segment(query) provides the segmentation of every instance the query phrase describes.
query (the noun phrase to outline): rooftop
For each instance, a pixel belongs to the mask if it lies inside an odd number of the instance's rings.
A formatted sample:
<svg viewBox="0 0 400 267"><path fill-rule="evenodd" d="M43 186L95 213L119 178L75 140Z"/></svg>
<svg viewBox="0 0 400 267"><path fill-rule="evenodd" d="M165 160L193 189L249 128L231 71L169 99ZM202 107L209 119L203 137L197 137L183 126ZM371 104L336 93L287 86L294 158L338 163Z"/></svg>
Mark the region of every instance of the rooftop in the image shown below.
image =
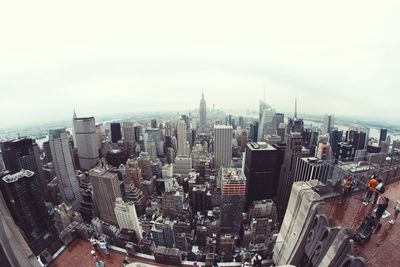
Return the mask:
<svg viewBox="0 0 400 267"><path fill-rule="evenodd" d="M32 177L34 174L35 173L29 170L23 170L14 174L9 174L5 176L2 178L4 182L8 183L12 183L17 181L22 178L27 177Z"/></svg>
<svg viewBox="0 0 400 267"><path fill-rule="evenodd" d="M363 246L356 243L354 244L354 248L356 255L364 257L370 267L379 266L398 266L400 262L400 254L398 251L398 239L400 236L400 219L394 226L388 223L392 216L396 200L400 198L400 181L386 186L385 196L391 200L389 206L381 220L382 228L377 233L373 233L370 240ZM327 202L324 208L324 212L328 217L331 226L338 226L350 228L355 232L364 219L367 214L375 215L372 204L364 205L362 199L365 195L365 191L353 194L353 195L342 204L339 199Z"/></svg>

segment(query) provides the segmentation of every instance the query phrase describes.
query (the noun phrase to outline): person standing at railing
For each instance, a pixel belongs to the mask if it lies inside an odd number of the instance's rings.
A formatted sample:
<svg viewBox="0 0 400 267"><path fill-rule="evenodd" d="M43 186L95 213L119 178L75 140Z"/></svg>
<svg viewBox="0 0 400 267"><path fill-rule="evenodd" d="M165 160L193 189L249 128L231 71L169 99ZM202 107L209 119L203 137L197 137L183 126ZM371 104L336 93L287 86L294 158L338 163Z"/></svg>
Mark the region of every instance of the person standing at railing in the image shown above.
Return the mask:
<svg viewBox="0 0 400 267"><path fill-rule="evenodd" d="M346 198L351 196L352 185L353 183L352 176L348 175L350 176L346 176L342 181L342 201L340 202L345 203L343 202L347 199Z"/></svg>
<svg viewBox="0 0 400 267"><path fill-rule="evenodd" d="M379 195L384 193L385 191L384 183L383 183L382 179L378 178L377 180L378 184L375 189L374 200L372 204L373 205L375 205L377 202Z"/></svg>
<svg viewBox="0 0 400 267"><path fill-rule="evenodd" d="M382 194L378 198L377 205L377 209L375 213L375 220L377 224L378 224L382 216L386 210L388 206L389 202L389 199Z"/></svg>
<svg viewBox="0 0 400 267"><path fill-rule="evenodd" d="M399 215L400 211L400 200L397 200L396 207L395 205L394 210L393 219L388 222L393 225L393 223L394 225Z"/></svg>
<svg viewBox="0 0 400 267"><path fill-rule="evenodd" d="M378 183L374 176L372 176L368 184L368 191L363 203L364 205L368 205L369 202L375 189L378 184Z"/></svg>

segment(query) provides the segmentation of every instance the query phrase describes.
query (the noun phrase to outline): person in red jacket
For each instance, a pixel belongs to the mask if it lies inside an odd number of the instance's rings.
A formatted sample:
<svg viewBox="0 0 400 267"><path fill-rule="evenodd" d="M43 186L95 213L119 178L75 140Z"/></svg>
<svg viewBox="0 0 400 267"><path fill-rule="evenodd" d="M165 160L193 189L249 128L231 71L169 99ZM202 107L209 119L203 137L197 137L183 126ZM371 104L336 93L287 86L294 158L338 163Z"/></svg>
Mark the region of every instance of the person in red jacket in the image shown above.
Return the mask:
<svg viewBox="0 0 400 267"><path fill-rule="evenodd" d="M368 203L369 203L373 193L374 192L376 187L378 184L378 183L374 176L372 176L368 184L368 191L363 203L365 204L363 205L368 205Z"/></svg>

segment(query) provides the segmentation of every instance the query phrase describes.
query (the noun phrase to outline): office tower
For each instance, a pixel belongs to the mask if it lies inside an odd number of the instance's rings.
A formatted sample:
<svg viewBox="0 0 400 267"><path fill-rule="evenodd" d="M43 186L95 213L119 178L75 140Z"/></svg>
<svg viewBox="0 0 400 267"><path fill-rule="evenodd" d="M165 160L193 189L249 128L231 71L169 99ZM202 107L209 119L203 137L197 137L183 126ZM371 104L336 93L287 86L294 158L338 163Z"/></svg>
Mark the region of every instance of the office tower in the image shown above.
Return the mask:
<svg viewBox="0 0 400 267"><path fill-rule="evenodd" d="M117 197L114 210L115 214L119 227L119 228L123 229L127 229L134 230L136 234L136 235L139 240L143 238L142 233L143 232L139 222L134 203L132 202L124 202L121 197Z"/></svg>
<svg viewBox="0 0 400 267"><path fill-rule="evenodd" d="M115 225L117 222L114 211L115 203L117 197L121 197L121 193L120 182L117 173L111 173L104 169L98 168L93 168L89 172L90 181L92 185L95 203L97 208L99 212L99 217L106 222Z"/></svg>
<svg viewBox="0 0 400 267"><path fill-rule="evenodd" d="M252 142L246 145L246 149L244 169L244 173L247 183L246 206L257 200L269 199L273 198L276 194L278 184L279 176L277 176L277 171L280 166L277 166L278 152L272 145L262 142L256 143Z"/></svg>
<svg viewBox="0 0 400 267"><path fill-rule="evenodd" d="M183 211L183 203L184 195L183 190L179 189L179 190L169 192L165 192L162 197L162 209L164 216L174 219L182 215Z"/></svg>
<svg viewBox="0 0 400 267"><path fill-rule="evenodd" d="M99 159L99 150L96 133L95 119L93 117L77 118L75 115L73 121L74 135L74 139L77 141L73 143L76 145L78 152L80 167L85 170L89 170L94 167Z"/></svg>
<svg viewBox="0 0 400 267"><path fill-rule="evenodd" d="M20 171L24 169L33 171L40 183L40 187L43 194L46 195L47 193L47 182L44 178L44 172L43 172L40 160L40 150L37 144L34 139L28 138L22 138L20 139L3 142L0 145L2 153L4 165L6 170L7 170L12 174Z"/></svg>
<svg viewBox="0 0 400 267"><path fill-rule="evenodd" d="M379 142L384 141L386 141L387 137L387 129L383 128L380 130L380 133Z"/></svg>
<svg viewBox="0 0 400 267"><path fill-rule="evenodd" d="M175 175L187 176L192 170L192 158L189 156L177 156L174 161L174 166L173 170Z"/></svg>
<svg viewBox="0 0 400 267"><path fill-rule="evenodd" d="M177 156L187 156L190 154L190 150L189 145L187 141L186 125L184 120L181 119L178 123L177 130L178 147Z"/></svg>
<svg viewBox="0 0 400 267"><path fill-rule="evenodd" d="M250 132L249 141L252 142L257 142L258 136L258 129L259 123L257 122L252 122L250 125Z"/></svg>
<svg viewBox="0 0 400 267"><path fill-rule="evenodd" d="M172 134L172 126L170 121L166 121L168 122L165 122L165 136L170 136L171 138Z"/></svg>
<svg viewBox="0 0 400 267"><path fill-rule="evenodd" d="M139 165L142 171L143 178L149 180L152 178L153 174L151 168L151 161L150 157L147 152L141 152L138 159Z"/></svg>
<svg viewBox="0 0 400 267"><path fill-rule="evenodd" d="M70 138L69 134L65 130L65 128L61 129L49 130L49 143L53 160L54 169L58 180L59 191L61 195L61 201L68 205L72 206L75 211L78 211L82 198L80 192L79 182L76 177L75 170L73 162L72 153L72 148L70 142Z"/></svg>
<svg viewBox="0 0 400 267"><path fill-rule="evenodd" d="M221 125L215 125L214 128L214 164L215 168L219 168L221 166L229 166L231 165L232 157L232 141L233 131L231 126Z"/></svg>
<svg viewBox="0 0 400 267"><path fill-rule="evenodd" d="M157 121L156 119L151 119L150 127L153 128L158 128Z"/></svg>
<svg viewBox="0 0 400 267"><path fill-rule="evenodd" d="M102 128L103 124L101 123L99 123L95 125L96 132L96 136L99 152L100 153L101 153L102 147L103 135Z"/></svg>
<svg viewBox="0 0 400 267"><path fill-rule="evenodd" d="M128 154L130 155L134 154L134 145L136 141L135 137L134 124L131 122L123 122L122 128L123 132L123 139L127 146Z"/></svg>
<svg viewBox="0 0 400 267"><path fill-rule="evenodd" d="M353 160L354 150L354 146L346 142L340 142L337 147L337 151L336 156L335 155L336 160L345 161L349 161Z"/></svg>
<svg viewBox="0 0 400 267"><path fill-rule="evenodd" d="M49 141L47 141L43 143L44 157L44 163L47 163L52 162L52 158L50 146Z"/></svg>
<svg viewBox="0 0 400 267"><path fill-rule="evenodd" d="M122 139L121 127L120 123L119 123L114 122L110 124L111 137L112 143L118 143L118 141Z"/></svg>
<svg viewBox="0 0 400 267"><path fill-rule="evenodd" d="M2 192L0 190L0 223L1 227L0 242L0 262L2 267L27 266L37 266L37 260L35 255L32 251L28 246L22 235L21 231L15 223L6 204L4 198L7 196L3 196ZM0 183L2 183L2 174L0 174Z"/></svg>
<svg viewBox="0 0 400 267"><path fill-rule="evenodd" d="M124 181L125 185L128 185L132 183L136 186L134 187L139 187L141 183L142 179L142 171L137 160L135 159L128 159L125 166L125 170L126 174L124 177Z"/></svg>
<svg viewBox="0 0 400 267"><path fill-rule="evenodd" d="M80 210L79 210L81 214L83 219L86 223L90 223L93 217L94 209L92 191L92 186L91 186L89 177L85 175L84 179L81 179L81 183L80 185L81 189L82 199Z"/></svg>
<svg viewBox="0 0 400 267"><path fill-rule="evenodd" d="M278 125L277 134L280 138L281 136L281 142L285 142L286 131L286 127L285 123L281 123Z"/></svg>
<svg viewBox="0 0 400 267"><path fill-rule="evenodd" d="M309 157L307 158L297 158L296 168L295 166L294 180L295 182L302 181L318 180L323 183L325 183L330 173L330 165L326 163L320 159L315 157Z"/></svg>
<svg viewBox="0 0 400 267"><path fill-rule="evenodd" d="M50 226L50 219L45 204L43 195L40 188L40 183L37 175L33 171L27 170L21 170L11 174L9 173L2 177L1 181L1 190L8 206L8 208L15 222L20 228L24 234L29 245L35 254L38 254L46 248L46 234L48 233Z"/></svg>
<svg viewBox="0 0 400 267"><path fill-rule="evenodd" d="M206 133L207 129L207 117L206 102L204 98L204 93L202 93L202 98L200 102L200 106L199 110L200 116L200 125L199 129L200 133Z"/></svg>
<svg viewBox="0 0 400 267"><path fill-rule="evenodd" d="M204 213L206 211L207 207L207 198L206 200L207 194L207 190L204 185L195 185L192 189L192 190L189 194L191 203L192 211L195 213L200 212Z"/></svg>
<svg viewBox="0 0 400 267"><path fill-rule="evenodd" d="M318 142L317 147L315 151L315 157L322 160L330 160L332 154L330 145L329 140L329 135L327 134L325 135L323 135L318 138Z"/></svg>
<svg viewBox="0 0 400 267"><path fill-rule="evenodd" d="M240 169L230 168L221 168L219 174L219 178L221 182L221 232L227 233L231 233L238 236L241 226L246 196L246 178Z"/></svg>
<svg viewBox="0 0 400 267"><path fill-rule="evenodd" d="M264 140L264 136L268 134L276 134L277 124L275 116L275 110L269 105L263 101L260 101L260 115L258 135L258 141L262 141Z"/></svg>
<svg viewBox="0 0 400 267"><path fill-rule="evenodd" d="M240 139L241 151L243 152L245 149L247 145L248 139L248 131L245 129L243 129L241 133Z"/></svg>
<svg viewBox="0 0 400 267"><path fill-rule="evenodd" d="M140 139L140 135L142 132L142 127L138 125L136 126L134 126L134 130L135 140L137 143Z"/></svg>
<svg viewBox="0 0 400 267"><path fill-rule="evenodd" d="M156 152L157 155L163 155L163 146L164 146L162 134L162 130L159 128L147 128L145 131L145 136L147 136L146 142L146 146L147 146L147 142L148 140L152 140L155 142Z"/></svg>
<svg viewBox="0 0 400 267"><path fill-rule="evenodd" d="M343 131L333 130L330 134L330 139L329 139L333 155L335 156L337 153L338 144L342 142L343 140Z"/></svg>
<svg viewBox="0 0 400 267"><path fill-rule="evenodd" d="M283 123L284 123L284 114L282 113L276 113L274 117L274 119L276 123L275 129L278 129L280 124Z"/></svg>
<svg viewBox="0 0 400 267"><path fill-rule="evenodd" d="M128 155L127 151L124 149L111 149L106 153L106 157L105 157L108 164L112 166L117 168L122 164L123 164L127 161Z"/></svg>
<svg viewBox="0 0 400 267"><path fill-rule="evenodd" d="M302 153L302 137L300 133L296 132L293 132L287 135L287 145L286 145L284 161L282 166L278 185L277 198L277 203L282 211L286 210L287 204L288 203L292 185L294 181L294 177L295 165L298 157L301 157Z"/></svg>
<svg viewBox="0 0 400 267"><path fill-rule="evenodd" d="M323 124L322 134L330 134L334 126L335 122L334 116L332 115L324 115L324 119Z"/></svg>
<svg viewBox="0 0 400 267"><path fill-rule="evenodd" d="M361 150L365 149L365 145L367 136L366 133L361 130L357 129L351 129L348 131L346 131L346 142L347 142L353 146L354 150Z"/></svg>
<svg viewBox="0 0 400 267"><path fill-rule="evenodd" d="M146 151L148 154L151 160L154 161L157 159L157 155L156 144L154 140L150 139L146 141Z"/></svg>
<svg viewBox="0 0 400 267"><path fill-rule="evenodd" d="M244 120L243 116L239 116L238 119L238 124L243 130L244 128L244 124L245 126L244 121Z"/></svg>

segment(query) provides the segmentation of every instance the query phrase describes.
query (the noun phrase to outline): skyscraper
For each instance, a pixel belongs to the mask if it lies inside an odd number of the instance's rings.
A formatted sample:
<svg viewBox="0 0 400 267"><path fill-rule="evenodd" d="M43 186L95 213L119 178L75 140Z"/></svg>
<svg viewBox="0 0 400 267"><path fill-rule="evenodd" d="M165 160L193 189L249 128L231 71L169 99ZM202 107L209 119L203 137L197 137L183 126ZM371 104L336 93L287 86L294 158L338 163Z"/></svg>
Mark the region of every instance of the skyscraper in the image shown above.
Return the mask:
<svg viewBox="0 0 400 267"><path fill-rule="evenodd" d="M73 207L74 211L78 211L82 198L80 192L79 182L76 177L75 172L72 155L72 151L69 134L65 131L65 127L64 129L49 130L49 143L51 151L53 162L54 167L58 180L58 185L61 196L61 201Z"/></svg>
<svg viewBox="0 0 400 267"><path fill-rule="evenodd" d="M94 117L77 118L75 114L73 121L74 134L76 142L75 144L78 151L79 161L81 168L85 170L89 170L96 165L99 158L98 146L96 130L95 121Z"/></svg>
<svg viewBox="0 0 400 267"><path fill-rule="evenodd" d="M6 170L7 170L12 174L18 172L22 170L30 170L34 172L41 186L41 192L45 195L47 191L47 182L44 178L44 174L42 168L40 160L40 153L39 148L37 144L34 139L28 138L23 138L0 143L4 165Z"/></svg>
<svg viewBox="0 0 400 267"><path fill-rule="evenodd" d="M251 142L247 144L246 149L244 171L246 178L247 184L246 205L249 205L256 200L271 199L276 195L279 177L277 175L279 166L277 166L278 150L272 146L264 142L256 143Z"/></svg>
<svg viewBox="0 0 400 267"><path fill-rule="evenodd" d="M262 141L264 140L264 136L268 134L273 135L271 134L276 134L277 126L277 120L275 117L275 110L269 105L263 101L260 101L260 117L258 135L258 141Z"/></svg>
<svg viewBox="0 0 400 267"><path fill-rule="evenodd" d="M322 134L330 134L335 123L335 120L333 115L324 115L323 128Z"/></svg>
<svg viewBox="0 0 400 267"><path fill-rule="evenodd" d="M110 124L111 136L112 143L116 143L120 140L122 139L121 127L120 123L119 123L114 122Z"/></svg>
<svg viewBox="0 0 400 267"><path fill-rule="evenodd" d="M137 187L139 187L141 183L142 179L142 170L140 169L138 161L133 159L128 159L125 167L126 174L124 177L124 181L125 185L128 185L132 183Z"/></svg>
<svg viewBox="0 0 400 267"><path fill-rule="evenodd" d="M382 142L386 141L387 135L387 129L383 128L380 130L380 135L379 142L384 141Z"/></svg>
<svg viewBox="0 0 400 267"><path fill-rule="evenodd" d="M134 154L134 150L135 138L134 124L131 122L123 122L123 127L122 125L123 133L123 139L127 146L128 154L130 155Z"/></svg>
<svg viewBox="0 0 400 267"><path fill-rule="evenodd" d="M111 173L104 169L96 168L89 171L90 182L91 182L93 189L94 198L99 212L100 218L108 223L115 225L117 222L114 210L117 197L121 197L121 192L120 183L121 183L118 179L117 173Z"/></svg>
<svg viewBox="0 0 400 267"><path fill-rule="evenodd" d="M43 195L40 189L40 184L37 176L33 171L27 170L22 170L11 174L5 175L1 180L2 186L1 186L5 199L7 199L9 209L15 222L21 229L25 235L29 245L36 254L40 253L45 248L39 244L44 243L44 236L50 228L50 219L45 204Z"/></svg>
<svg viewBox="0 0 400 267"><path fill-rule="evenodd" d="M226 233L239 234L240 229L242 220L242 213L244 209L246 194L246 178L243 174L240 169L230 168L221 168L219 174L221 182L221 232Z"/></svg>
<svg viewBox="0 0 400 267"><path fill-rule="evenodd" d="M202 93L202 98L200 102L200 106L199 110L200 116L200 123L199 127L200 133L206 133L207 127L207 117L206 112L207 114L206 106L206 102L204 98L204 93Z"/></svg>
<svg viewBox="0 0 400 267"><path fill-rule="evenodd" d="M177 129L178 147L177 156L189 156L190 152L190 148L188 143L187 140L186 125L184 120L181 120L178 122Z"/></svg>
<svg viewBox="0 0 400 267"><path fill-rule="evenodd" d="M302 149L302 137L300 133L296 132L293 132L287 135L287 145L286 145L284 161L282 166L279 181L277 195L277 203L282 211L286 210L287 205L288 203L291 190L294 180L294 175L296 162L298 157L301 157Z"/></svg>
<svg viewBox="0 0 400 267"><path fill-rule="evenodd" d="M257 142L258 138L258 127L259 123L257 122L252 122L250 125L250 132L249 141L253 142Z"/></svg>
<svg viewBox="0 0 400 267"><path fill-rule="evenodd" d="M221 166L229 166L231 165L232 157L232 141L233 131L232 126L220 125L215 125L214 128L214 164L217 169Z"/></svg>
<svg viewBox="0 0 400 267"><path fill-rule="evenodd" d="M142 232L143 232L138 219L134 203L132 202L124 202L121 197L117 197L116 200L114 211L118 224L121 229L127 229L134 230L139 240L142 239Z"/></svg>

